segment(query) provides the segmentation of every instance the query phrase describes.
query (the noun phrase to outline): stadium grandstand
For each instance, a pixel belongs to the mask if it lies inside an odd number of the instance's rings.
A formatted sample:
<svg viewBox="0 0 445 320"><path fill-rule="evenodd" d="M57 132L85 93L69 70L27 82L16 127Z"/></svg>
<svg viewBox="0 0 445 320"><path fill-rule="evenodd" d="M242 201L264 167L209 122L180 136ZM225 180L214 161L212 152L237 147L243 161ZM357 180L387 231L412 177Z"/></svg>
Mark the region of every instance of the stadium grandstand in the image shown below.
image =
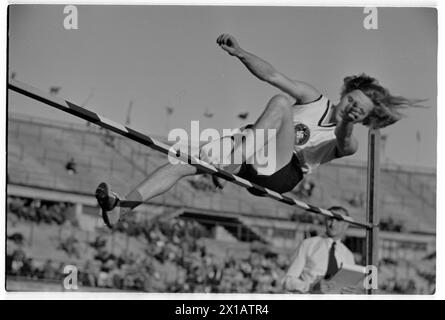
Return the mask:
<svg viewBox="0 0 445 320"><path fill-rule="evenodd" d="M8 112L7 133L7 289L14 291L63 291L64 266L73 265L78 268L81 291L197 292L283 293L280 281L290 263L290 257L301 240L324 231L319 216L269 199L254 197L238 186L227 184L223 190L215 189L208 176L193 177L183 180L167 193L139 207L112 231L103 226L94 195L95 188L101 181L108 181L120 193L125 193L140 183L154 169L167 161L166 157L144 146L91 124L83 125L52 121ZM383 293L432 294L435 286L436 170L382 163L380 178L380 196L379 287ZM364 220L366 200L366 163L348 160L338 160L320 167L292 192L294 197L326 208L336 204L348 209L354 219ZM355 253L357 263L364 264L365 231L351 226L344 243Z"/></svg>

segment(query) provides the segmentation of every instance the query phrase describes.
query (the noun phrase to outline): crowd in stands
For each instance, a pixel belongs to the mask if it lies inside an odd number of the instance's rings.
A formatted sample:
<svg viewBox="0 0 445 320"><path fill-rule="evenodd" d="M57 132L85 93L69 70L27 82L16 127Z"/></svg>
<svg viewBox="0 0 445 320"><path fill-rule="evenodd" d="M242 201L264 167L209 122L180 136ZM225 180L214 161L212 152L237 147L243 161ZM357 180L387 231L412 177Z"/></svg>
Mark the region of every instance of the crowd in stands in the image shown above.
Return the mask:
<svg viewBox="0 0 445 320"><path fill-rule="evenodd" d="M79 272L78 278L81 286L125 290L155 292L202 292L225 293L283 293L280 282L290 264L290 257L274 251L266 245L251 246L250 250L241 256L232 252L216 252L209 250L203 239L212 238L212 231L193 220L174 218L164 221L154 219L150 220L141 220L135 215L127 215L115 232L119 234L124 234L143 243L139 251L130 249L116 253L110 245L111 234L106 232L94 232L95 237L82 244L76 235L76 223L73 212L73 205L66 203L59 203L12 197L7 197L8 223L19 223L23 220L62 227L68 225L71 231L64 237L58 237L59 241L57 247L47 249L64 251L69 261L76 260ZM19 232L15 232L7 236L8 245L6 264L8 275L21 277L59 281L64 277L63 270L66 262L47 259L40 260L36 257L28 256L26 248L27 242L24 235ZM385 290L396 293L412 293L416 291L416 284L407 280L400 281L396 279L385 283ZM10 217L15 217L16 222L10 222ZM435 275L427 274L428 278ZM304 218L310 220L312 216Z"/></svg>
<svg viewBox="0 0 445 320"><path fill-rule="evenodd" d="M402 221L397 221L391 217L386 217L388 218L381 218L380 221L380 230L382 231L395 232L401 233L406 231L406 229Z"/></svg>
<svg viewBox="0 0 445 320"><path fill-rule="evenodd" d="M38 200L27 198L7 196L7 203L8 221L13 222L20 220L26 220L39 224L41 223L63 225L67 220L75 226L79 225L74 212L74 207L72 204L65 202L58 202L43 200Z"/></svg>
<svg viewBox="0 0 445 320"><path fill-rule="evenodd" d="M416 284L414 280L406 278L402 279L398 279L394 277L395 278L387 279L383 285L382 290L394 293L395 294L416 294L417 292Z"/></svg>
<svg viewBox="0 0 445 320"><path fill-rule="evenodd" d="M275 254L269 255L264 252L253 251L246 257L235 257L230 254L222 258L213 255L204 251L203 253L193 252L191 257L184 261L179 261L178 264L181 276L175 279L174 283L170 283L169 291L173 292L240 293L283 293L280 282L288 265L288 260L282 256Z"/></svg>
<svg viewBox="0 0 445 320"><path fill-rule="evenodd" d="M136 253L131 251L114 254L109 251L109 236L100 234L87 244L94 252L92 258L80 262L78 279L81 285L89 287L112 288L121 290L179 292L281 292L280 281L287 266L287 258L265 250L255 249L248 256L240 258L229 255L219 256L208 250L201 240L210 236L210 232L203 226L193 220L173 219L167 221L137 222L132 218L126 218L119 231L128 232L131 236L146 238L145 251ZM7 274L34 279L59 280L63 277L63 264L48 260L44 262L34 260L26 255L23 247L25 240L22 234L11 234L7 240L16 244L16 248L7 258ZM60 241L57 249L65 251L70 258L81 259L81 251L74 233ZM167 272L161 273L165 267Z"/></svg>
<svg viewBox="0 0 445 320"><path fill-rule="evenodd" d="M42 263L41 261L37 261L27 255L23 249L24 237L21 233L15 233L7 238L8 244L13 243L15 244L15 248L11 253L7 253L6 258L6 271L7 275L23 277L34 279L57 280L61 280L63 277L63 270L65 263L57 263L49 259Z"/></svg>
<svg viewBox="0 0 445 320"><path fill-rule="evenodd" d="M127 218L121 226L121 231L129 232L133 236L140 236L145 237L147 241L144 255L136 255L132 254L115 256L105 250L105 240L98 238L91 244L98 252L95 259L101 262L100 268L94 272L87 272L89 279L88 285L94 285L112 287L122 289L128 289L150 291L158 290L168 292L281 292L280 280L287 266L287 258L266 251L255 250L246 258L236 258L229 254L222 257L208 250L206 246L200 240L211 235L205 227L194 221L179 219L172 219L167 221L145 222L135 223L132 218ZM159 265L168 268L168 275L162 275L159 271Z"/></svg>
<svg viewBox="0 0 445 320"><path fill-rule="evenodd" d="M79 240L74 236L76 235L72 234L68 236L69 237L59 239L59 243L57 249L59 249L65 252L70 259L72 259L70 258L80 259L81 255L81 251L79 245Z"/></svg>

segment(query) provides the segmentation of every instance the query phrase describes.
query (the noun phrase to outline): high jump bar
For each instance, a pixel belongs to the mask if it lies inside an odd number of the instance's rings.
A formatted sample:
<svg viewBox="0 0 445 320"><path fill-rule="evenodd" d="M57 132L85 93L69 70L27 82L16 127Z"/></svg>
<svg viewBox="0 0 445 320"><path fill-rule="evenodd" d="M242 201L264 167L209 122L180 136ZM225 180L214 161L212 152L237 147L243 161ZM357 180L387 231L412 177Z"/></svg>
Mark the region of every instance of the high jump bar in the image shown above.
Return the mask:
<svg viewBox="0 0 445 320"><path fill-rule="evenodd" d="M188 154L175 149L142 133L108 119L101 115L79 106L68 101L37 89L31 86L13 79L9 79L8 88L18 93L80 118L104 128L108 129L116 133L162 153L178 159L189 164L206 173L209 173L245 188L252 188L262 193L263 195L283 203L301 208L313 213L344 221L362 228L368 229L372 229L372 225L368 223L356 221L351 217L324 209L284 195L258 185L214 166Z"/></svg>

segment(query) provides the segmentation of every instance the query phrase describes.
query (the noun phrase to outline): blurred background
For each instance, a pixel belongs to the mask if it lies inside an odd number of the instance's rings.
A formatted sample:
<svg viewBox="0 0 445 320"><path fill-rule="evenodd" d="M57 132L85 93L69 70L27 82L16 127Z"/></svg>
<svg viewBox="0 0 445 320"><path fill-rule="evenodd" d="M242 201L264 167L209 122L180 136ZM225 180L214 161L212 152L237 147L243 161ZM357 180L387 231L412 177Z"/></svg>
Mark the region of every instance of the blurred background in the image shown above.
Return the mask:
<svg viewBox="0 0 445 320"><path fill-rule="evenodd" d="M335 100L343 76L364 71L376 76L395 93L428 100L429 109L408 111L406 119L382 131L380 192L381 227L379 249L379 289L387 294L432 294L435 289L436 194L436 79L437 19L435 10L420 8L379 8L379 30L369 34L362 29L363 8L123 7L79 6L79 30L63 30L63 6L14 5L9 7L9 76L89 108L119 122L149 133L165 143L169 129L177 127L188 129L190 120L199 120L203 128L232 128L254 121L269 97L276 92L253 79L239 63L222 54L214 42L220 32L234 33L246 47L290 74L312 83ZM6 224L7 228L6 287L12 291L63 291L64 266L71 265L78 267L79 290L94 291L283 293L280 282L300 241L325 231L319 216L271 200L252 196L234 184L217 191L207 176L184 179L165 195L154 199L126 217L116 230L110 231L102 223L93 193L99 182L108 181L119 194L126 194L143 180L157 167L167 162L166 157L141 145L9 91L7 114L7 188ZM364 221L366 202L366 129L359 126L360 152L352 158L338 160L320 167L299 184L291 196L321 207L340 205L347 208L354 219ZM350 227L344 242L354 252L357 263L364 264L364 230Z"/></svg>

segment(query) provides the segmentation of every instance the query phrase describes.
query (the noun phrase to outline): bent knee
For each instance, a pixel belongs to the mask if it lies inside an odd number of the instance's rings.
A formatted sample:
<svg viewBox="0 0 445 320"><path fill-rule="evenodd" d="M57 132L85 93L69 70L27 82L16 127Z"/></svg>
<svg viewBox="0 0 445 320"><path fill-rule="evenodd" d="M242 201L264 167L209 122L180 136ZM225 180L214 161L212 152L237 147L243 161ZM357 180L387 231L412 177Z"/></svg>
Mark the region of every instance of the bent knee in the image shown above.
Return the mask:
<svg viewBox="0 0 445 320"><path fill-rule="evenodd" d="M290 101L290 100L286 95L282 94L276 94L271 98L269 102L270 104L274 104L282 106L289 106L291 102Z"/></svg>
<svg viewBox="0 0 445 320"><path fill-rule="evenodd" d="M291 101L288 97L282 94L277 94L270 99L268 104L266 108L269 111L284 113L286 114L290 112Z"/></svg>

